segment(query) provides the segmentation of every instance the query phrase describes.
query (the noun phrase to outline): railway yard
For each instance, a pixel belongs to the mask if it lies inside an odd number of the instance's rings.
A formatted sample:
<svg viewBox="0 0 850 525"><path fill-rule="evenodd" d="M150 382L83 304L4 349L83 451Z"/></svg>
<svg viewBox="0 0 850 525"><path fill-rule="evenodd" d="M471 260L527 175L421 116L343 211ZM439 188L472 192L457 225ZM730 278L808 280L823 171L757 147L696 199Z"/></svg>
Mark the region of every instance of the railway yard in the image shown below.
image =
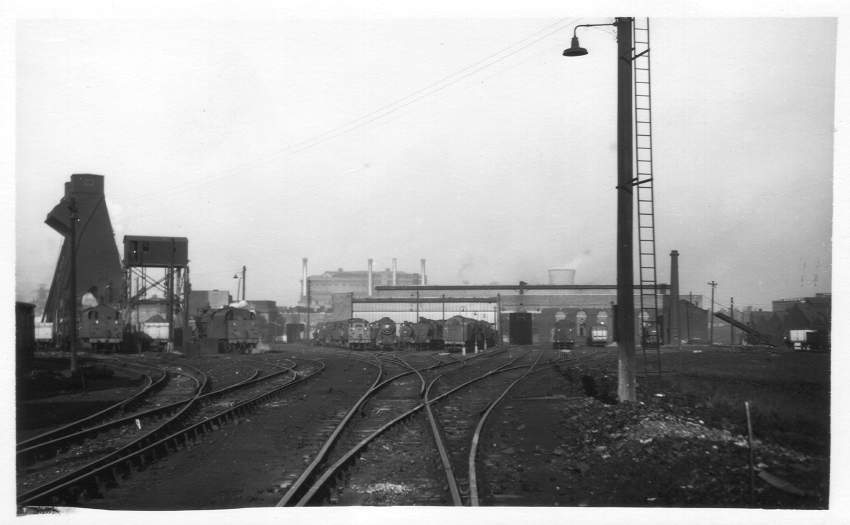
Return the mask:
<svg viewBox="0 0 850 525"><path fill-rule="evenodd" d="M23 515L47 507L79 507L114 510L186 510L289 506L441 506L740 507L803 509L827 509L829 490L829 354L752 347L689 346L661 349L662 373L638 373L638 403L616 403L617 351L615 347L556 350L549 345L503 346L465 355L441 351L356 351L296 343L274 345L268 353L186 356L175 353L81 354L85 390L59 373L67 364L67 355L37 352L33 368L42 371L18 383L17 503ZM753 441L749 446L745 401L751 406Z"/></svg>

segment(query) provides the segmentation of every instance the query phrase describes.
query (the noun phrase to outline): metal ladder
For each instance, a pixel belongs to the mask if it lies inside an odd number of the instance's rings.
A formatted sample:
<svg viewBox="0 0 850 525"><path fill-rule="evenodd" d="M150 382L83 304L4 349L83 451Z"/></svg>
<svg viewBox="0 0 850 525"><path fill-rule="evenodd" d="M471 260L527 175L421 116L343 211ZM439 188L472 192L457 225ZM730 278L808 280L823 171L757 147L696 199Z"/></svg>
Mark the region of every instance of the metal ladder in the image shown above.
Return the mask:
<svg viewBox="0 0 850 525"><path fill-rule="evenodd" d="M658 320L659 315L656 258L654 202L654 183L652 145L652 118L650 64L650 35L648 18L635 18L633 26L633 63L635 158L635 175L634 183L637 188L637 204L639 267L641 343L644 359L644 374L647 368L647 349L655 349L657 358L657 372L661 373L660 345L662 336Z"/></svg>

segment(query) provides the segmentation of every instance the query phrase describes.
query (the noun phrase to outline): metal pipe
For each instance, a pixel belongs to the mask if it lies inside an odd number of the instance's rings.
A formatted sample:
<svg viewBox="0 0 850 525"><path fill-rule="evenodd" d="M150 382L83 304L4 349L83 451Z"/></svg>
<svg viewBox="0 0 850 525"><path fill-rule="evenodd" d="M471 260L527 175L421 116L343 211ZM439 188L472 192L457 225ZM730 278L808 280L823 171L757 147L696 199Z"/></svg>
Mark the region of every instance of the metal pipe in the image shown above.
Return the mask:
<svg viewBox="0 0 850 525"><path fill-rule="evenodd" d="M306 289L306 294L305 292L307 309L306 322L306 336L308 343L312 340L310 328L310 293L309 278L305 279Z"/></svg>
<svg viewBox="0 0 850 525"><path fill-rule="evenodd" d="M671 260L671 299L670 322L670 336L671 340L680 350L681 346L680 313L679 309L680 303L679 279L678 262L678 258L679 254L677 250L672 250L670 254Z"/></svg>
<svg viewBox="0 0 850 525"><path fill-rule="evenodd" d="M306 257L302 259L302 287L301 296L306 299L306 287L308 267L308 260Z"/></svg>
<svg viewBox="0 0 850 525"><path fill-rule="evenodd" d="M397 285L397 259L393 257L392 262L392 285L395 286Z"/></svg>
<svg viewBox="0 0 850 525"><path fill-rule="evenodd" d="M420 260L421 264L420 281L420 285L426 285L427 283L426 268L426 259L423 258Z"/></svg>

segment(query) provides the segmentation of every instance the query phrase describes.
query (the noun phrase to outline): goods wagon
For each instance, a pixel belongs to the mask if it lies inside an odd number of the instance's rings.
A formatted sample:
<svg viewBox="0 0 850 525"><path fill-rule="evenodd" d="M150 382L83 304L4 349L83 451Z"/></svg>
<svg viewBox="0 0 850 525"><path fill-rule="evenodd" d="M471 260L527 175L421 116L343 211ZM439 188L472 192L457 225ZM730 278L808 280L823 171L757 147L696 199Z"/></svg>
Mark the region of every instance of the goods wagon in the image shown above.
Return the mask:
<svg viewBox="0 0 850 525"><path fill-rule="evenodd" d="M417 350L438 349L443 347L443 324L439 322L422 317L417 323L412 325L413 333L413 348Z"/></svg>
<svg viewBox="0 0 850 525"><path fill-rule="evenodd" d="M36 321L34 329L35 337L35 342L37 350L46 350L55 347L55 334L54 323L50 322L42 322Z"/></svg>
<svg viewBox="0 0 850 525"><path fill-rule="evenodd" d="M79 315L78 336L81 343L95 351L119 351L123 338L123 323L119 311L107 305L100 305L82 309Z"/></svg>
<svg viewBox="0 0 850 525"><path fill-rule="evenodd" d="M256 347L259 340L259 333L256 326L256 317L253 311L246 309L226 306L221 308L205 310L196 320L197 334L202 346L209 348L215 348L218 353L232 352L247 353Z"/></svg>
<svg viewBox="0 0 850 525"><path fill-rule="evenodd" d="M552 349L571 349L575 346L574 329L566 319L555 321L555 324L551 331Z"/></svg>
<svg viewBox="0 0 850 525"><path fill-rule="evenodd" d="M468 350L472 349L475 343L476 327L477 321L473 319L457 315L446 320L443 327L444 345L448 349L456 348Z"/></svg>
<svg viewBox="0 0 850 525"><path fill-rule="evenodd" d="M347 347L354 349L367 349L371 343L369 335L369 324L366 320L358 318L352 318L347 321Z"/></svg>
<svg viewBox="0 0 850 525"><path fill-rule="evenodd" d="M30 303L16 302L16 364L18 373L28 370L36 347L35 334L35 318L34 311L35 305Z"/></svg>
<svg viewBox="0 0 850 525"><path fill-rule="evenodd" d="M590 335L588 338L588 344L591 346L605 346L608 341L608 327L605 325L598 324L600 325L593 325L591 328Z"/></svg>

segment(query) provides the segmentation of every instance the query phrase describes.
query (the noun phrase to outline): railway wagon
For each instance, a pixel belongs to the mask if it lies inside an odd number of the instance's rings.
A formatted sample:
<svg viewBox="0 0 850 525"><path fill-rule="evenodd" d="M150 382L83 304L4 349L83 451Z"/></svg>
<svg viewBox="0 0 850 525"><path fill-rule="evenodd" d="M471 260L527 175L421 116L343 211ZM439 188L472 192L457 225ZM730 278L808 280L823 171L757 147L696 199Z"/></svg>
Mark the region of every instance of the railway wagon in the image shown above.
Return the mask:
<svg viewBox="0 0 850 525"><path fill-rule="evenodd" d="M141 331L144 335L144 338L147 346L161 351L165 349L170 341L169 332L169 323L163 318L157 314L141 324Z"/></svg>
<svg viewBox="0 0 850 525"><path fill-rule="evenodd" d="M253 311L246 309L226 306L221 308L205 310L196 321L198 332L198 337L204 347L215 348L218 353L236 352L247 353L254 349L259 341L259 332L256 326L256 317Z"/></svg>
<svg viewBox="0 0 850 525"><path fill-rule="evenodd" d="M471 350L474 346L477 329L477 320L457 315L446 320L443 327L444 346L449 349L462 349Z"/></svg>
<svg viewBox="0 0 850 525"><path fill-rule="evenodd" d="M347 346L352 349L360 349L362 350L368 348L371 343L369 335L369 324L366 320L359 318L351 318L346 322L347 326Z"/></svg>
<svg viewBox="0 0 850 525"><path fill-rule="evenodd" d="M555 321L555 324L551 331L552 349L573 349L575 344L574 329L566 319Z"/></svg>
<svg viewBox="0 0 850 525"><path fill-rule="evenodd" d="M599 324L591 326L590 334L588 338L588 344L591 346L605 346L608 341L608 326Z"/></svg>
<svg viewBox="0 0 850 525"><path fill-rule="evenodd" d="M36 349L41 350L47 350L55 347L55 328L53 322L44 322L36 321L35 323L34 330Z"/></svg>
<svg viewBox="0 0 850 525"><path fill-rule="evenodd" d="M82 309L79 314L78 337L83 346L96 351L118 351L123 340L123 323L119 311L107 305L103 304Z"/></svg>
<svg viewBox="0 0 850 525"><path fill-rule="evenodd" d="M310 337L312 344L316 345L320 345L327 344L326 341L329 341L329 334L328 323L324 322L320 322L313 325L312 329L312 333Z"/></svg>
<svg viewBox="0 0 850 525"><path fill-rule="evenodd" d="M422 317L419 321L412 326L413 332L413 348L417 350L437 349L443 347L443 325L439 322Z"/></svg>
<svg viewBox="0 0 850 525"><path fill-rule="evenodd" d="M374 335L373 344L375 348L380 349L391 348L398 349L398 344L397 327L395 322L388 317L383 317L370 326L370 336Z"/></svg>
<svg viewBox="0 0 850 525"><path fill-rule="evenodd" d="M20 374L30 369L30 364L36 347L35 330L35 304L16 301L15 315L16 325L16 363L17 373Z"/></svg>
<svg viewBox="0 0 850 525"><path fill-rule="evenodd" d="M474 339L479 349L485 349L495 347L497 340L497 333L493 325L486 321L482 320L475 321L474 334Z"/></svg>
<svg viewBox="0 0 850 525"><path fill-rule="evenodd" d="M347 320L345 321L335 321L329 323L330 344L334 346L347 347L349 339L348 322Z"/></svg>

